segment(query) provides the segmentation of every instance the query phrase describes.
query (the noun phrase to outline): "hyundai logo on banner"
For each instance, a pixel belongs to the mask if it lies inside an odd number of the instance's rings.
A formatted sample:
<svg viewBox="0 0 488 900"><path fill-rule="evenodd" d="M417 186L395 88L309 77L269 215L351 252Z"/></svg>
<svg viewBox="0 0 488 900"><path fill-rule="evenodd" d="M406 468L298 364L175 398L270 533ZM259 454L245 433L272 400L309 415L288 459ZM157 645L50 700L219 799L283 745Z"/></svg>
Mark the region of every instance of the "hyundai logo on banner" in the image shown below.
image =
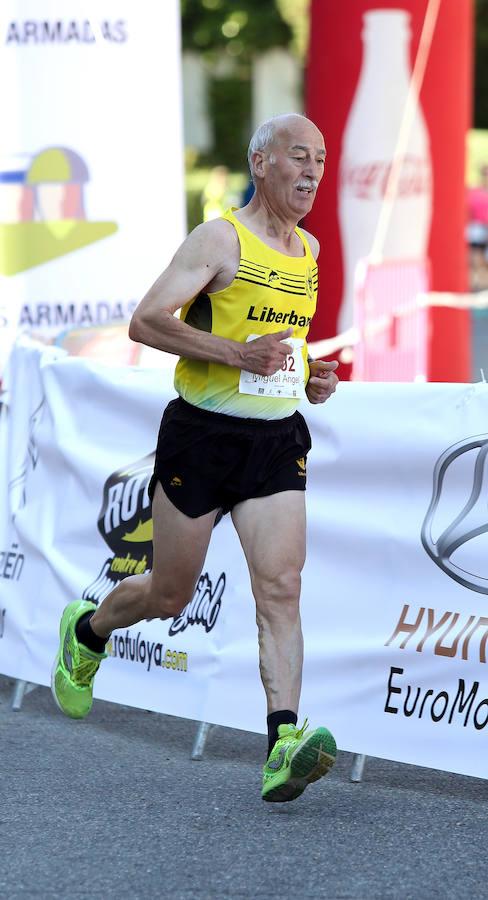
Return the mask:
<svg viewBox="0 0 488 900"><path fill-rule="evenodd" d="M421 539L425 550L440 569L463 586L480 593L488 594L488 578L475 571L470 571L453 562L455 552L464 548L476 538L488 532L488 504L487 475L488 435L484 434L464 440L449 448L438 458L434 469L432 498L422 526ZM449 477L456 459L464 464L456 463L456 479ZM433 540L433 529L437 535L437 539ZM464 496L459 499L460 490L464 492ZM453 509L453 500L458 506ZM481 562L481 552L477 555Z"/></svg>

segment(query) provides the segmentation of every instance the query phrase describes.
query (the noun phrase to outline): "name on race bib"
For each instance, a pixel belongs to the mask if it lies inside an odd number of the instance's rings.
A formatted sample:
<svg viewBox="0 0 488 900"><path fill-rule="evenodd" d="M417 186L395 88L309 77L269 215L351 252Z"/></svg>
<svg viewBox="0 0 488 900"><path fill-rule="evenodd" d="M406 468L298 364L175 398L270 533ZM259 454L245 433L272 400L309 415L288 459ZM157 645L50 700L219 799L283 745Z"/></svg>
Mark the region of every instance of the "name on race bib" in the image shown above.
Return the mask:
<svg viewBox="0 0 488 900"><path fill-rule="evenodd" d="M305 395L305 375L302 349L304 343L303 339L288 338L283 342L293 347L293 353L285 358L281 369L270 375L260 375L242 370L240 375L239 388L240 393L258 396L294 399L303 399ZM261 336L252 334L247 337L246 343Z"/></svg>

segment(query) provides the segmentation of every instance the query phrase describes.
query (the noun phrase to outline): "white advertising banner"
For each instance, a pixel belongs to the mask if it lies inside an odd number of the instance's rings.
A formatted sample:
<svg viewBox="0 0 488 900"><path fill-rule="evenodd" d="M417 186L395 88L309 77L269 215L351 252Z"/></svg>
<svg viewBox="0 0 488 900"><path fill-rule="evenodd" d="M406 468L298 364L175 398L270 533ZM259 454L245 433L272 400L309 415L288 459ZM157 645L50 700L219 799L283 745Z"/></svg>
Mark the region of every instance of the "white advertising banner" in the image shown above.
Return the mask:
<svg viewBox="0 0 488 900"><path fill-rule="evenodd" d="M484 777L488 776L484 743L488 724L487 619L484 598L488 594L486 485L488 389L485 385L399 384L342 384L327 405L304 407L313 438L308 485L308 555L303 578L302 613L306 649L301 714L330 727L342 749ZM161 412L173 395L171 371L113 369L71 358L36 357L20 346L14 353L8 386L9 418L0 417L0 441L18 449L1 472L0 498L8 495L7 522L0 523L0 673L48 685L61 611L66 602L80 595L100 601L123 576L150 570L152 521L147 491ZM265 729L265 700L258 673L256 628L248 572L228 515L216 527L194 598L177 619L146 621L112 634L109 656L96 679L96 697L262 733ZM14 389L25 365L33 399ZM11 430L15 417L28 423ZM22 453L20 434L28 444Z"/></svg>
<svg viewBox="0 0 488 900"><path fill-rule="evenodd" d="M184 236L183 150L180 63L180 13L178 0L155 4L135 4L127 0L101 0L97 4L70 0L4 0L0 16L0 79L2 86L2 126L0 142L0 367L4 361L13 324L45 339L71 328L127 320L134 306L167 263Z"/></svg>

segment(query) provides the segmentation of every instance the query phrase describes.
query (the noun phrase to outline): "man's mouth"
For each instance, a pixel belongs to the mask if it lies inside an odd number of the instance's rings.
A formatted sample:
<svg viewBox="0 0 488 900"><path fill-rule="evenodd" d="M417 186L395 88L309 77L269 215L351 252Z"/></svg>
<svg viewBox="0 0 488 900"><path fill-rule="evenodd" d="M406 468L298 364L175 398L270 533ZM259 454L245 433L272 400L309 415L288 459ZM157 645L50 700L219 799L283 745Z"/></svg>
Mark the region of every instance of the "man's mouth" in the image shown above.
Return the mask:
<svg viewBox="0 0 488 900"><path fill-rule="evenodd" d="M315 186L309 184L305 185L304 184L295 185L298 192L309 194L313 193L315 189Z"/></svg>

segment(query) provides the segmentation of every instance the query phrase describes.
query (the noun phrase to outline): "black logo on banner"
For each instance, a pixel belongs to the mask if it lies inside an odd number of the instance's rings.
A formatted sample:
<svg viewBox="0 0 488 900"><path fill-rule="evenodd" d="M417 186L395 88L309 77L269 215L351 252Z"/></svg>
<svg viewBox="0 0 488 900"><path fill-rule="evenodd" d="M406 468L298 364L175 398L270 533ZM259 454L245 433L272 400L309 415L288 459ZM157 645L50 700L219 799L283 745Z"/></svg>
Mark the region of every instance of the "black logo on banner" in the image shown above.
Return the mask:
<svg viewBox="0 0 488 900"><path fill-rule="evenodd" d="M39 428L43 414L45 405L45 397L43 396L37 407L30 415L28 425L28 435L26 452L24 458L17 462L14 476L9 482L8 487L10 507L13 511L13 520L15 520L16 513L26 505L26 483L28 478L29 472L35 470L39 459L39 452L37 442L37 432Z"/></svg>
<svg viewBox="0 0 488 900"><path fill-rule="evenodd" d="M18 543L12 542L9 549L5 551L0 551L0 578L8 580L19 581L24 564L25 558L23 553L19 551Z"/></svg>
<svg viewBox="0 0 488 900"><path fill-rule="evenodd" d="M204 573L200 576L192 599L179 616L175 617L168 633L172 635L183 632L189 625L200 624L204 626L207 633L211 631L217 621L226 584L225 573L221 574L214 588L208 574Z"/></svg>
<svg viewBox="0 0 488 900"><path fill-rule="evenodd" d="M30 415L28 422L27 444L24 454L17 454L13 467L13 472L8 483L8 505L10 512L10 522L13 532L16 533L15 523L17 514L26 506L26 486L30 473L34 471L38 463L39 453L37 442L37 434L43 414L46 399L43 397ZM25 561L25 555L17 537L12 537L5 549L0 549L0 579L19 581L21 577ZM0 415L7 415L6 411L0 403Z"/></svg>
<svg viewBox="0 0 488 900"><path fill-rule="evenodd" d="M98 530L113 555L106 559L97 578L83 591L82 598L98 604L128 575L147 574L151 571L153 562L153 527L151 503L148 490L154 466L155 453L151 453L134 463L113 473L105 482L101 509L98 518ZM168 633L173 635L183 631L190 625L202 625L208 633L214 627L219 614L226 582L225 573L221 574L214 588L207 572L200 576L192 599L178 616L174 618ZM217 516L216 523L221 520Z"/></svg>
<svg viewBox="0 0 488 900"><path fill-rule="evenodd" d="M155 454L152 453L125 468L115 472L105 481L102 504L98 519L98 530L114 556L106 560L97 578L83 593L83 598L99 604L127 575L146 574L152 570L152 512L148 489L154 465Z"/></svg>

